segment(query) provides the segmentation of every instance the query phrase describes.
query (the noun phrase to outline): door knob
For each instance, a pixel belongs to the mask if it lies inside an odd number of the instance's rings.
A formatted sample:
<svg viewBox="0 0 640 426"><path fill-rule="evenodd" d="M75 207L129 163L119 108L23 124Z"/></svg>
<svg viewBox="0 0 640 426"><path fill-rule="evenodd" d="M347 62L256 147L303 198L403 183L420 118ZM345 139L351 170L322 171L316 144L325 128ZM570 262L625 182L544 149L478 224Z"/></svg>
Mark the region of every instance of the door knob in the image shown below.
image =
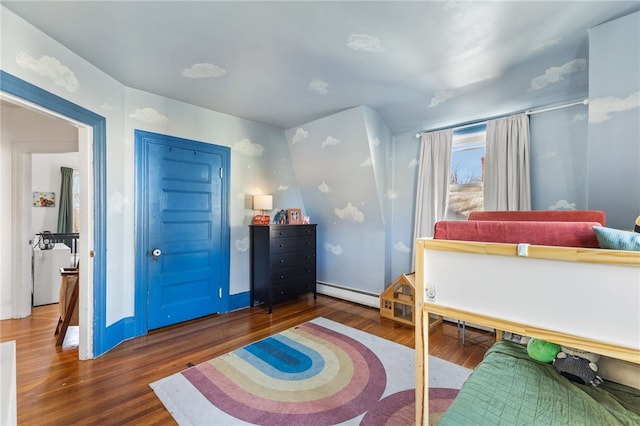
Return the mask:
<svg viewBox="0 0 640 426"><path fill-rule="evenodd" d="M158 258L162 253L160 249L158 248L154 248L152 251L152 256L154 261L158 260Z"/></svg>

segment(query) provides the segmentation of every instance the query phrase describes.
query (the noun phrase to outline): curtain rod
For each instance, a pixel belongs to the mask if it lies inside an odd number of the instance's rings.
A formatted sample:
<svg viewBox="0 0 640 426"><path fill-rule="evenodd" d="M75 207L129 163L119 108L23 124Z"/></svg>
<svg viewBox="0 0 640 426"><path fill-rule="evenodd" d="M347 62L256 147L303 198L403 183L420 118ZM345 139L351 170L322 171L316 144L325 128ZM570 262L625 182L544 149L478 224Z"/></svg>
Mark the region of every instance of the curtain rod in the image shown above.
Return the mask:
<svg viewBox="0 0 640 426"><path fill-rule="evenodd" d="M532 115L575 106L580 105L588 105L588 98L581 100L574 101L564 104L556 105L530 110L524 110L492 117L480 120L469 121L455 125L451 125L430 130L424 130L416 133L415 137L418 138L424 133L448 129L451 128L459 129L476 125L483 123L487 121L506 117L512 115L523 113L528 115Z"/></svg>

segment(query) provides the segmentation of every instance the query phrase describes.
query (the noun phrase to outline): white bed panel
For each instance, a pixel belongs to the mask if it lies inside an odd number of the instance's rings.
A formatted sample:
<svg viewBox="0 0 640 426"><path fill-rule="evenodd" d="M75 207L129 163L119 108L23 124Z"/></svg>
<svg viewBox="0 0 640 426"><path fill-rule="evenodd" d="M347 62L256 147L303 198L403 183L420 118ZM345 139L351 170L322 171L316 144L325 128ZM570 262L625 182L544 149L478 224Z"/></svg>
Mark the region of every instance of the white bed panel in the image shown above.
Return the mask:
<svg viewBox="0 0 640 426"><path fill-rule="evenodd" d="M424 300L446 306L483 314L613 344L636 349L640 349L640 268L636 265L626 265L541 259L528 257L508 256L427 249L424 253L424 289L435 288L435 299L431 300L426 295Z"/></svg>

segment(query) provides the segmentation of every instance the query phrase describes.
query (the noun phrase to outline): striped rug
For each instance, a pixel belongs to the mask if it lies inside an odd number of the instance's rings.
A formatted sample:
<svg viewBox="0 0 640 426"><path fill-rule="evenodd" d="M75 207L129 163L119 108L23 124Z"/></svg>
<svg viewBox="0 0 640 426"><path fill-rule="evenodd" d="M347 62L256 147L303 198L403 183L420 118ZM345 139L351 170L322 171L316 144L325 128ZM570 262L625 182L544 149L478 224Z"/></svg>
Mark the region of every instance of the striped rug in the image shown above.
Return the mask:
<svg viewBox="0 0 640 426"><path fill-rule="evenodd" d="M150 384L158 397L180 425L336 425L407 425L415 423L415 384L414 351L409 348L323 318L318 318ZM471 370L431 357L430 362L430 405L433 422L446 409Z"/></svg>

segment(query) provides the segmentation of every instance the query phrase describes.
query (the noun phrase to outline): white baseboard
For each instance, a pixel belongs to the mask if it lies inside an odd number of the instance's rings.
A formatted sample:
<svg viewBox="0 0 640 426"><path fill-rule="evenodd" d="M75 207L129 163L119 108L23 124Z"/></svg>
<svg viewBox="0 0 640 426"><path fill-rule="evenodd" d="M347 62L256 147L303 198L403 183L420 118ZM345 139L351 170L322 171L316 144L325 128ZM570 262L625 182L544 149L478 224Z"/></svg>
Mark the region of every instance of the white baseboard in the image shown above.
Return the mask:
<svg viewBox="0 0 640 426"><path fill-rule="evenodd" d="M16 343L14 340L0 343L0 373L0 393L2 397L0 400L0 424L5 425L17 425L17 395L16 372Z"/></svg>
<svg viewBox="0 0 640 426"><path fill-rule="evenodd" d="M0 320L8 319L12 318L13 305L11 300L7 300L9 301L4 301L0 302Z"/></svg>
<svg viewBox="0 0 640 426"><path fill-rule="evenodd" d="M371 307L380 308L379 295L371 293L366 293L359 290L356 290L331 284L318 282L317 285L317 293L349 301Z"/></svg>

